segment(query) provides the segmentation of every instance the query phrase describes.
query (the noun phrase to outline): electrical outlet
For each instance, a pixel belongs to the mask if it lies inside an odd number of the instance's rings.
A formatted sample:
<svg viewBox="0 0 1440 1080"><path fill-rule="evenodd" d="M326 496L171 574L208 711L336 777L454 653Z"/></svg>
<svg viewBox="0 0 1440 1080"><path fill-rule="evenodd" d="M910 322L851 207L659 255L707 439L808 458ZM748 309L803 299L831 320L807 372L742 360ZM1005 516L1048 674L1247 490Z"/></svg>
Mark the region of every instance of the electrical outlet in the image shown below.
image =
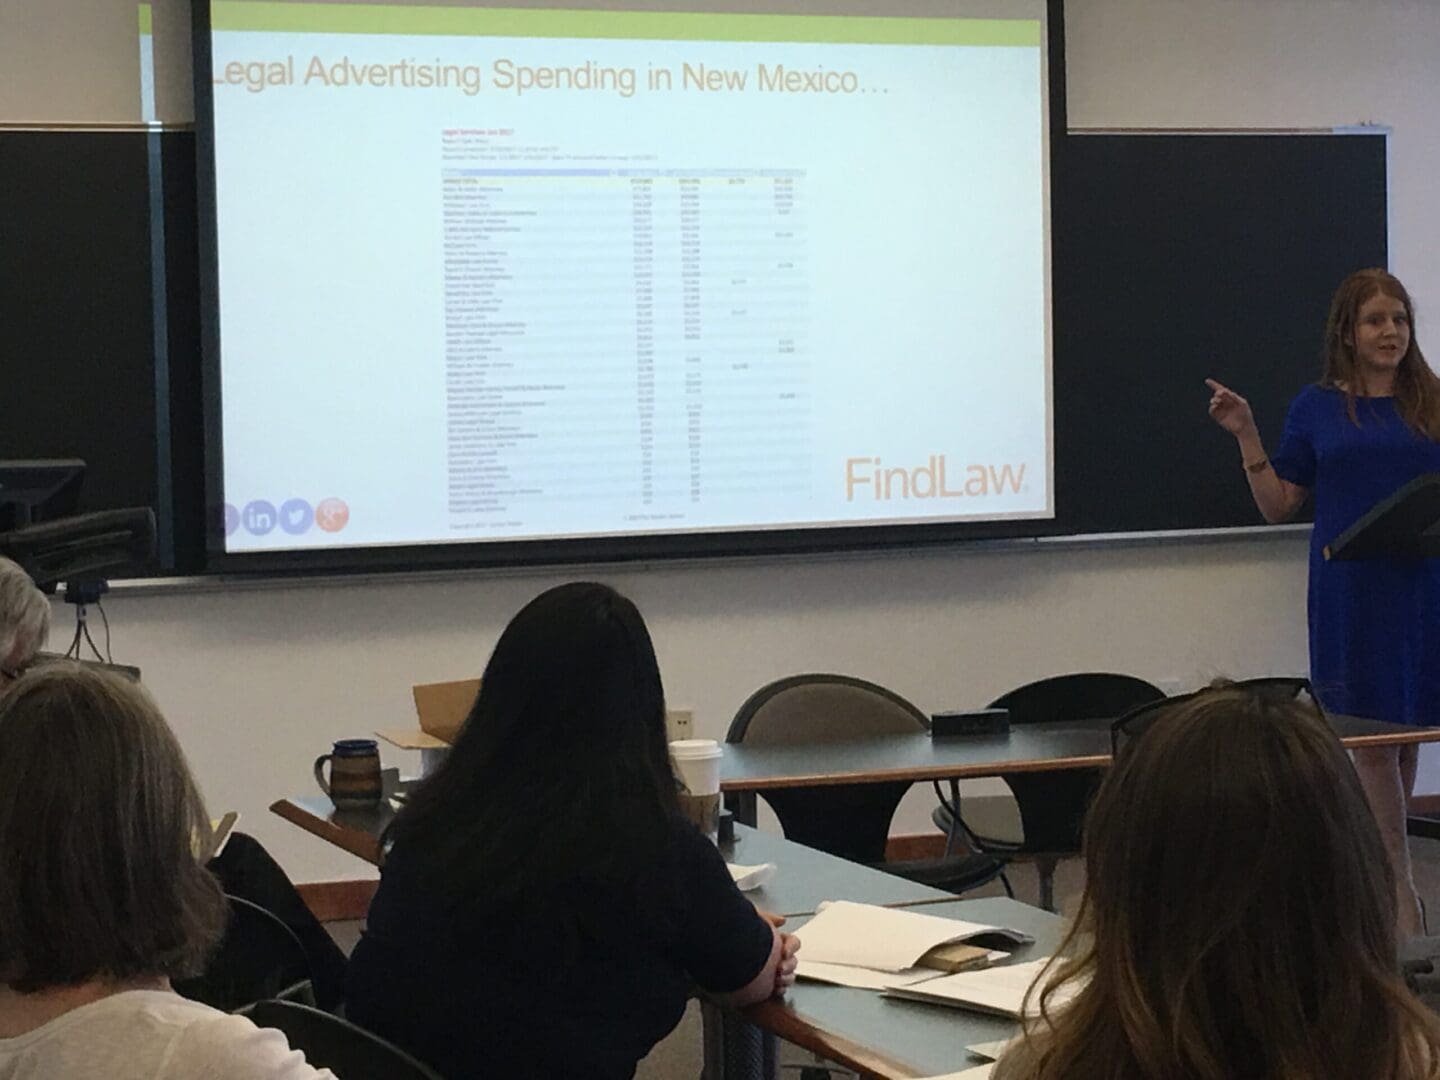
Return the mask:
<svg viewBox="0 0 1440 1080"><path fill-rule="evenodd" d="M674 709L667 711L666 717L667 735L669 741L687 740L694 738L693 715L693 709Z"/></svg>

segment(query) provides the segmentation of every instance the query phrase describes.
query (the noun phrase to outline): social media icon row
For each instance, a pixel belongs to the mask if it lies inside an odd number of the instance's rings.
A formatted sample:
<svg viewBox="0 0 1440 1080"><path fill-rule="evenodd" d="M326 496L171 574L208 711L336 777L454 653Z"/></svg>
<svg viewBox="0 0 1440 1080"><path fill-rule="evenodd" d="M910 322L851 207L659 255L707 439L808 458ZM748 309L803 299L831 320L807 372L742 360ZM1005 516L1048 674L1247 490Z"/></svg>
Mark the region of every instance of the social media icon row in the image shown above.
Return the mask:
<svg viewBox="0 0 1440 1080"><path fill-rule="evenodd" d="M282 503L278 508L268 500L260 499L250 501L241 509L228 502L224 504L224 530L227 537L233 535L241 526L253 536L263 536L272 532L277 526L288 535L301 535L315 527L334 534L344 529L349 519L349 507L342 499L332 497L324 500L314 507L303 498L292 498Z"/></svg>

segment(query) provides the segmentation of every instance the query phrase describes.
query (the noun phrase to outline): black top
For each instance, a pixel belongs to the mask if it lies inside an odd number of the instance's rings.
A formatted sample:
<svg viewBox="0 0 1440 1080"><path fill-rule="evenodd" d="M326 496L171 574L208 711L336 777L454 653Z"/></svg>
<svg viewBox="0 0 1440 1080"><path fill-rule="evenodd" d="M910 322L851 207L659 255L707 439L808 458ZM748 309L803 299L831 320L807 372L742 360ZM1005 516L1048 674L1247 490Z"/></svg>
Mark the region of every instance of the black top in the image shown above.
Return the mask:
<svg viewBox="0 0 1440 1080"><path fill-rule="evenodd" d="M391 853L349 968L347 1016L432 1065L448 1080L518 1076L630 1078L639 1059L679 1022L692 984L717 993L738 990L756 976L770 955L772 930L734 885L717 849L690 825L677 822L668 854L631 893L577 883L560 899L529 898L520 910L497 915L471 910L448 916L436 888L411 869L400 846Z"/></svg>

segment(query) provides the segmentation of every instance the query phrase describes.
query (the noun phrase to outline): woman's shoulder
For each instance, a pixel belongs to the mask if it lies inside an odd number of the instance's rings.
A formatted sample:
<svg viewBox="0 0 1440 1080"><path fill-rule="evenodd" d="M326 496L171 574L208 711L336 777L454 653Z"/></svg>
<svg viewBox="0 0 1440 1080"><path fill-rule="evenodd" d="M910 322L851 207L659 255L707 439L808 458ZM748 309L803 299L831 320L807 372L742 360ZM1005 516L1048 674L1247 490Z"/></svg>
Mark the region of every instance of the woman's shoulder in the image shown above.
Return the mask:
<svg viewBox="0 0 1440 1080"><path fill-rule="evenodd" d="M1330 419L1342 417L1346 409L1346 396L1343 390L1333 385L1318 382L1306 385L1292 398L1287 415L1287 422L1292 428L1298 426L1304 428L1323 423Z"/></svg>
<svg viewBox="0 0 1440 1080"><path fill-rule="evenodd" d="M1313 406L1333 403L1345 400L1345 393L1342 387L1321 382L1315 382L1302 387L1292 400L1292 407L1302 405Z"/></svg>
<svg viewBox="0 0 1440 1080"><path fill-rule="evenodd" d="M282 1032L260 1029L243 1017L227 1014L169 991L129 989L72 1010L26 1036L10 1040L0 1053L0 1064L5 1052L24 1061L49 1062L65 1069L67 1061L85 1059L97 1069L89 1075L106 1075L121 1080L135 1075L165 1080L203 1076L219 1080L335 1080L329 1071L312 1069L299 1052L291 1050Z"/></svg>
<svg viewBox="0 0 1440 1080"><path fill-rule="evenodd" d="M724 861L714 843L709 839L693 824L681 816L673 816L668 822L668 852L671 858L686 863Z"/></svg>
<svg viewBox="0 0 1440 1080"><path fill-rule="evenodd" d="M279 1030L259 1027L245 1017L209 1010L210 1015L194 1015L178 1041L164 1076L178 1078L200 1076L212 1077L216 1080L336 1080L328 1069L316 1069L307 1062L302 1052L291 1048L284 1034Z"/></svg>
<svg viewBox="0 0 1440 1080"><path fill-rule="evenodd" d="M68 1038L83 1033L97 1033L97 1037L109 1038L118 1033L144 1041L164 1040L194 1023L228 1015L207 1005L183 997L167 989L128 989L106 995L67 1011L31 1033L29 1037L39 1040L54 1032L65 1031Z"/></svg>

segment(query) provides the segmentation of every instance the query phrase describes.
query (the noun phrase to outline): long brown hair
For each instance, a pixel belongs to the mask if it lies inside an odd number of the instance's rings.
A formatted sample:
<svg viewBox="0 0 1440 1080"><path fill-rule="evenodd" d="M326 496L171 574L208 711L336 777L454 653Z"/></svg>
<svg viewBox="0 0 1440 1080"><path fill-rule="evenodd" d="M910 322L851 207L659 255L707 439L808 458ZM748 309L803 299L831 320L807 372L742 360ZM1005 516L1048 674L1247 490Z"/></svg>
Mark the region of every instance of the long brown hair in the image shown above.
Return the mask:
<svg viewBox="0 0 1440 1080"><path fill-rule="evenodd" d="M209 835L209 822L180 748L150 696L120 676L57 663L24 676L0 698L0 981L23 993L99 979L194 975L223 931L227 909L217 881L197 862L193 844Z"/></svg>
<svg viewBox="0 0 1440 1080"><path fill-rule="evenodd" d="M1398 412L1415 433L1440 440L1440 381L1427 364L1418 342L1412 301L1403 284L1385 269L1371 268L1354 272L1342 281L1331 301L1324 342L1324 371L1320 385L1338 389L1346 394L1349 418L1358 425L1356 386L1362 384L1354 342L1359 312L1362 306L1377 295L1385 295L1403 303L1410 330L1408 349L1400 361L1394 381L1394 397Z"/></svg>
<svg viewBox="0 0 1440 1080"><path fill-rule="evenodd" d="M1085 832L1086 886L1076 920L1036 999L1040 1015L994 1072L999 1080L1429 1080L1440 1076L1440 1021L1413 997L1397 971L1393 877L1381 838L1352 765L1327 723L1305 704L1267 700L1237 689L1215 689L1178 704L1123 750L1092 805ZM1057 1005L1054 991L1066 984L1080 987L1069 1005Z"/></svg>

